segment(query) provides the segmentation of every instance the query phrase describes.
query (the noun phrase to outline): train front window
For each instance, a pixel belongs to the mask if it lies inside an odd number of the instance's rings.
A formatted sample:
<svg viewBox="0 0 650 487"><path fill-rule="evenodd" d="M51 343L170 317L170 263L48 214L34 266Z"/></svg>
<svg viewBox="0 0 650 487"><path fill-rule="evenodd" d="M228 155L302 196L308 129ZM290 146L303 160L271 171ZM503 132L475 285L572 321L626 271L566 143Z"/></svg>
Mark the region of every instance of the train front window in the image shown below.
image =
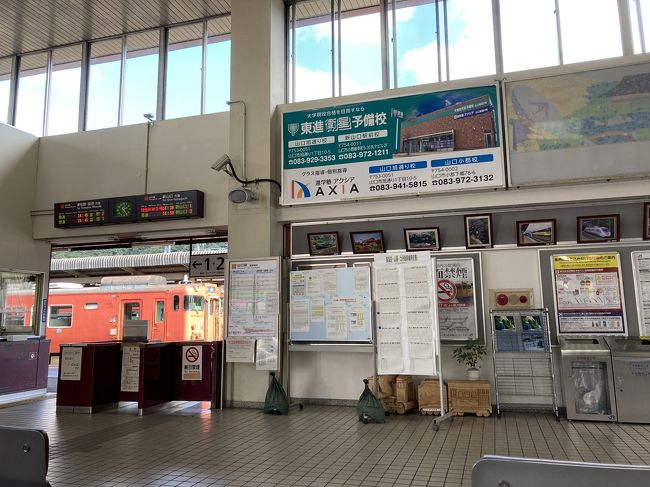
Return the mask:
<svg viewBox="0 0 650 487"><path fill-rule="evenodd" d="M204 301L203 296L189 295L184 297L184 311L203 311Z"/></svg>
<svg viewBox="0 0 650 487"><path fill-rule="evenodd" d="M48 327L53 328L67 328L71 327L72 323L73 309L72 305L59 305L55 306L49 306L49 314Z"/></svg>

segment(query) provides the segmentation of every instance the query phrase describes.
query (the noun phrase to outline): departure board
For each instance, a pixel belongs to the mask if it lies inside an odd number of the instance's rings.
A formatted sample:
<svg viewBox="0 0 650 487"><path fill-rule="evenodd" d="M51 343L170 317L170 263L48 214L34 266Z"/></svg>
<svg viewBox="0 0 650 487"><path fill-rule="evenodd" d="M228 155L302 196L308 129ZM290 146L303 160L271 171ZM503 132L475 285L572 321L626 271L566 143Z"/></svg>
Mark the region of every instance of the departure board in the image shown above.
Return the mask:
<svg viewBox="0 0 650 487"><path fill-rule="evenodd" d="M144 195L128 196L72 202L54 203L54 228L62 228L81 227L108 224L144 222L172 219L199 218L204 217L204 192L198 190L174 191Z"/></svg>
<svg viewBox="0 0 650 487"><path fill-rule="evenodd" d="M63 228L85 226L101 225L107 223L108 207L109 199L96 199L92 200L72 202L56 203L54 209L54 226L57 228Z"/></svg>
<svg viewBox="0 0 650 487"><path fill-rule="evenodd" d="M144 221L191 218L203 217L204 201L204 193L195 189L190 191L178 191L145 195L136 197L137 215L138 220Z"/></svg>

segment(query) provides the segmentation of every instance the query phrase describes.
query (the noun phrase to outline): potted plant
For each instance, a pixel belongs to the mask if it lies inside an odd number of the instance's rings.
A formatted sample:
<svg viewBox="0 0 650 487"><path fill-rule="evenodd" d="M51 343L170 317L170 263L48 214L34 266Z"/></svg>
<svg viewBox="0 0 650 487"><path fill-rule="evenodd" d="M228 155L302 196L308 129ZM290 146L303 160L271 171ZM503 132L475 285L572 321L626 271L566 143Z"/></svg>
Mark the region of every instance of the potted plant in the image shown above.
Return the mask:
<svg viewBox="0 0 650 487"><path fill-rule="evenodd" d="M479 376L479 371L477 368L477 364L486 353L486 346L477 340L471 340L462 346L454 349L453 356L459 364L467 366L467 376L469 380L478 380Z"/></svg>

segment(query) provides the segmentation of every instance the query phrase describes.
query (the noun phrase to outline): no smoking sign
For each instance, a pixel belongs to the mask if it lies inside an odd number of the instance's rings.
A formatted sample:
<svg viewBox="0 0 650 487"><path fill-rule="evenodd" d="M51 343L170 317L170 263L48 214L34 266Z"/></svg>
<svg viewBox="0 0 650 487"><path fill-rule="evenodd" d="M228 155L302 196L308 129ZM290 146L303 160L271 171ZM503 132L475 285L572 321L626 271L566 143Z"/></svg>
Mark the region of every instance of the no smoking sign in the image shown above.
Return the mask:
<svg viewBox="0 0 650 487"><path fill-rule="evenodd" d="M182 361L182 380L202 380L202 348L199 346L183 346Z"/></svg>
<svg viewBox="0 0 650 487"><path fill-rule="evenodd" d="M438 281L437 288L437 293L439 301L444 303L449 302L456 298L457 292L457 288L455 284L449 280L444 279Z"/></svg>

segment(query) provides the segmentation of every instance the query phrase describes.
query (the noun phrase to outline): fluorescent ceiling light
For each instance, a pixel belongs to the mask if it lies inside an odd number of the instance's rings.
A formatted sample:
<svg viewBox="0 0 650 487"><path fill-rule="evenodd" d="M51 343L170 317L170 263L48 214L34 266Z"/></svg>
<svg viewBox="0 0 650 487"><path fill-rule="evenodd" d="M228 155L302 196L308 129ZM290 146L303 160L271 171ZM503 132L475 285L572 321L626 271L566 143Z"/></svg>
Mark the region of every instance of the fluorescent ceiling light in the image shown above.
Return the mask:
<svg viewBox="0 0 650 487"><path fill-rule="evenodd" d="M119 237L112 235L106 236L83 236L60 238L55 239L50 241L51 245L61 246L83 244L107 244L114 243L119 241Z"/></svg>
<svg viewBox="0 0 650 487"><path fill-rule="evenodd" d="M215 228L208 228L204 229L199 229L177 230L149 232L136 235L136 237L142 240L161 240L179 238L201 237L210 236L216 236L217 232Z"/></svg>

